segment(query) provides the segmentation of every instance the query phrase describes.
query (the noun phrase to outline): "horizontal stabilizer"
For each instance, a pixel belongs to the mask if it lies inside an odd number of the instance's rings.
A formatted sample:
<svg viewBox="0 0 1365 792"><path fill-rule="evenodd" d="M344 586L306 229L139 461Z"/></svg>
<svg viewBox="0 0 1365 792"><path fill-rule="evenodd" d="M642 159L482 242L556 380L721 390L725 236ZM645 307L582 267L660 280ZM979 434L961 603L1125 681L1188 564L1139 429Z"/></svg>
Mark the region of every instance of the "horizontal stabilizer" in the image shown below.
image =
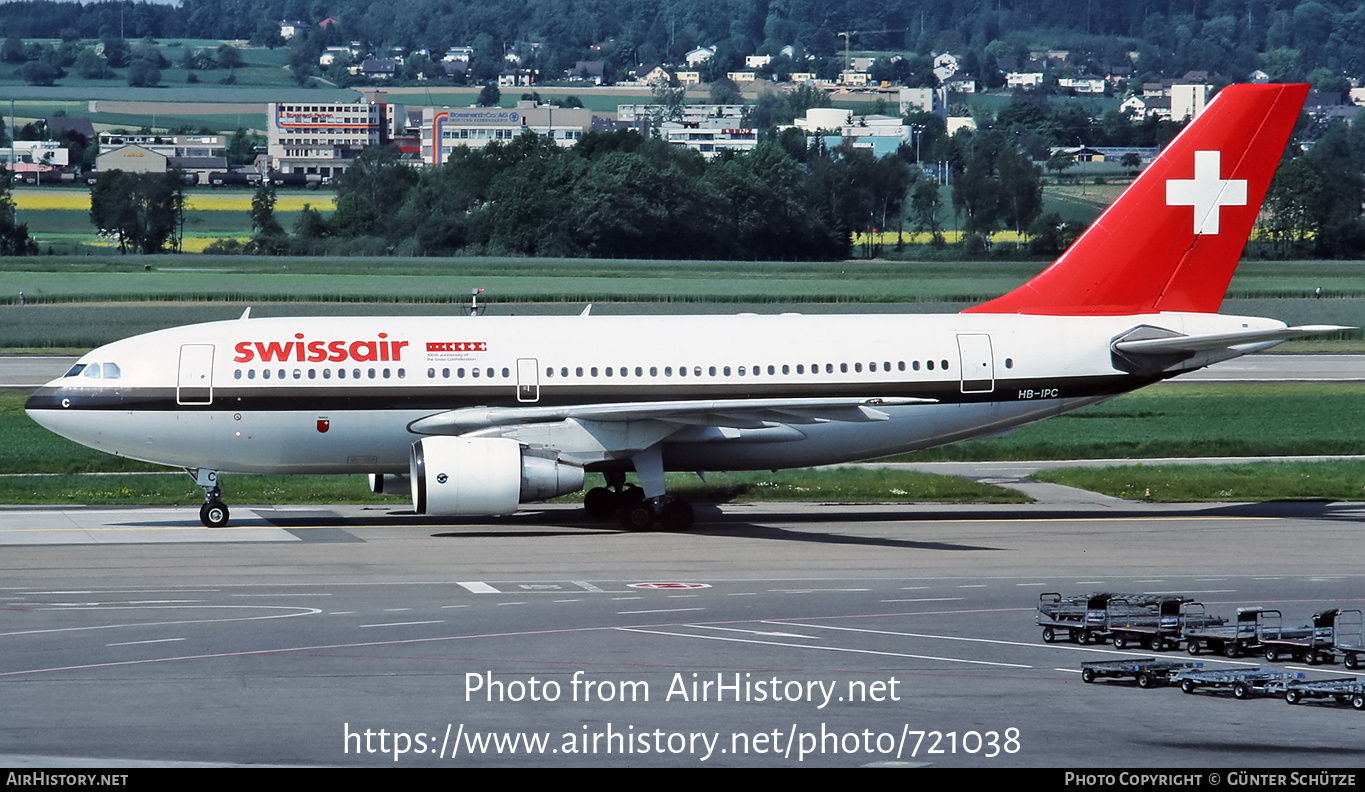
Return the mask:
<svg viewBox="0 0 1365 792"><path fill-rule="evenodd" d="M654 420L682 424L750 428L781 424L804 424L824 422L858 422L886 420L888 416L876 407L936 403L937 400L905 397L870 398L847 398L745 399L618 403L566 406L490 408L467 408L443 412L420 419L409 426L411 431L422 434L459 434L495 426L538 423L575 419L609 422Z"/></svg>
<svg viewBox="0 0 1365 792"><path fill-rule="evenodd" d="M1349 327L1326 325L1303 326L1195 336L1179 335L1166 337L1116 341L1113 345L1114 350L1131 355L1190 353L1272 341L1281 341L1293 338L1330 332L1354 329Z"/></svg>

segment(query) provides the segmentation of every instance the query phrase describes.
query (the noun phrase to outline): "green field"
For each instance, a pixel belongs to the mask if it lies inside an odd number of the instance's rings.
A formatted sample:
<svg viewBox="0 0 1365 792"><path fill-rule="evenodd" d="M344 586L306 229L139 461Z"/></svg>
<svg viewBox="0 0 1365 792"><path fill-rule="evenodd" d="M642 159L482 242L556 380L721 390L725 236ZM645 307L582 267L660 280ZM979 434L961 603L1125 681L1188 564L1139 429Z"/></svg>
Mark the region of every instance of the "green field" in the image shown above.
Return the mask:
<svg viewBox="0 0 1365 792"><path fill-rule="evenodd" d="M1033 478L1099 492L1121 498L1159 502L1302 500L1365 501L1365 460L1328 462L1272 462L1232 465L1137 465L1121 467L1061 469L1036 473Z"/></svg>
<svg viewBox="0 0 1365 792"><path fill-rule="evenodd" d="M1127 394L1107 402L1026 426L1002 438L978 439L896 457L896 461L953 461L1305 455L1365 455L1365 385L1294 383L1272 384L1229 384L1161 383Z"/></svg>
<svg viewBox="0 0 1365 792"><path fill-rule="evenodd" d="M567 314L590 302L598 314L781 312L828 313L952 313L1015 288L1044 266L1036 262L885 262L781 263L552 259L454 258L353 258L90 255L0 259L0 349L92 347L136 333L200 321L234 318L249 304L258 315L463 314L471 288L486 289L482 301L492 313ZM1330 324L1365 328L1365 268L1358 262L1245 262L1233 280L1223 313L1277 318L1292 324ZM1281 351L1365 351L1365 335L1358 329L1282 345ZM197 212L200 227L221 226L230 212ZM67 209L67 223L78 223L77 213ZM29 306L17 306L21 290ZM1326 298L1311 297L1320 286Z"/></svg>
<svg viewBox="0 0 1365 792"><path fill-rule="evenodd" d="M1167 384L1122 396L1110 402L1023 428L1007 438L971 441L899 458L904 459L1041 459L1169 456L1365 454L1365 385L1187 385ZM164 469L91 450L49 433L22 414L23 392L0 392L0 475L0 503L196 503L201 495L187 475L140 475ZM1231 466L1161 466L1047 471L1034 477L1131 498L1171 500L1260 500L1290 498L1360 499L1365 496L1365 460L1318 463L1260 463ZM1023 502L1018 493L950 477L913 474L898 471L839 468L802 471L709 474L704 485L691 475L670 474L669 490L699 500L874 502ZM336 502L401 503L401 499L370 495L361 476L230 476L224 480L234 502ZM122 472L129 475L78 475ZM14 475L51 472L48 476Z"/></svg>
<svg viewBox="0 0 1365 792"><path fill-rule="evenodd" d="M667 477L669 491L697 502L759 501L768 502L895 503L1026 503L1032 500L1016 492L955 477L902 471L827 470L817 469L760 473L709 473L705 484L690 474L671 474ZM0 476L0 503L47 504L145 504L194 506L202 501L202 492L187 474L125 474L102 475ZM396 509L411 508L410 495L375 495L368 490L364 476L287 476L223 475L225 494L232 503L278 504L326 504L347 503L386 504ZM550 502L579 503L583 496L577 492Z"/></svg>

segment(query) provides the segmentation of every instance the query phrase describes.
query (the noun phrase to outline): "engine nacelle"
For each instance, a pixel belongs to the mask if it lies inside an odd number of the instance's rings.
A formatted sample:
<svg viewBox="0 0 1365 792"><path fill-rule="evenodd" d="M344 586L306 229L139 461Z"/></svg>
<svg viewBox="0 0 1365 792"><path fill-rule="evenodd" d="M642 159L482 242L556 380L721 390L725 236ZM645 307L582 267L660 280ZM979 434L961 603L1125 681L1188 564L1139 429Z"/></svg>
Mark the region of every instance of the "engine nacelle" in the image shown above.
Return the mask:
<svg viewBox="0 0 1365 792"><path fill-rule="evenodd" d="M411 489L410 475L406 474L395 474L389 473L379 474L373 473L368 475L370 491L376 494L397 494Z"/></svg>
<svg viewBox="0 0 1365 792"><path fill-rule="evenodd" d="M550 455L542 455L509 438L425 437L413 444L410 461L410 471L414 508L417 513L444 516L486 516L512 514L519 504L553 497L583 489L584 469Z"/></svg>

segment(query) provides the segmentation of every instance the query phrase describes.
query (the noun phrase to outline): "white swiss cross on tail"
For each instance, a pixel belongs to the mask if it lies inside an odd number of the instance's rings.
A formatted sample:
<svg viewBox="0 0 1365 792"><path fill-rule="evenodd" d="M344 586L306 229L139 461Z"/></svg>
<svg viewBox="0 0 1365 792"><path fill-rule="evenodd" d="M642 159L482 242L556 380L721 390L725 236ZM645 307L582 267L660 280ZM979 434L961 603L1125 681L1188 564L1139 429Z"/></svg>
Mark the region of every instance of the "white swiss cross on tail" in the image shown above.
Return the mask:
<svg viewBox="0 0 1365 792"><path fill-rule="evenodd" d="M1219 234L1220 206L1245 206L1247 202L1247 180L1221 179L1221 151L1195 151L1195 177L1190 180L1167 180L1166 185L1166 205L1171 206L1194 206L1193 234Z"/></svg>

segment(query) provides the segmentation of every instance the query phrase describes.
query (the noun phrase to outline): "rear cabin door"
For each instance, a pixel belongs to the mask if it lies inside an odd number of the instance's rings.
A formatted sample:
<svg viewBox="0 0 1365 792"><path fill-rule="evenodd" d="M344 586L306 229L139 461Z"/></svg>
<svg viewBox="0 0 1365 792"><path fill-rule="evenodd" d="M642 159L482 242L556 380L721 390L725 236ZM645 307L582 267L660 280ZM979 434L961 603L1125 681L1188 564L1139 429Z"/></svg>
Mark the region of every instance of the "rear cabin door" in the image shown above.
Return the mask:
<svg viewBox="0 0 1365 792"><path fill-rule="evenodd" d="M960 357L961 393L988 393L994 391L994 370L991 339L988 334L961 334L957 335Z"/></svg>

